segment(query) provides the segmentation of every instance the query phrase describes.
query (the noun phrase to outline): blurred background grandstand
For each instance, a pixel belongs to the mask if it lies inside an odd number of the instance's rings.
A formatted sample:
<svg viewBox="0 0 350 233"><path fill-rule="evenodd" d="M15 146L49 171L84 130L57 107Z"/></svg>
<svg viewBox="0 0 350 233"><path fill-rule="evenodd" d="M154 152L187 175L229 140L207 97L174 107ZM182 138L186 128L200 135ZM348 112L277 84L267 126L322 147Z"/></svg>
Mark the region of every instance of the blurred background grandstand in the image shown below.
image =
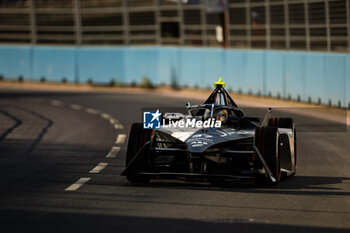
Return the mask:
<svg viewBox="0 0 350 233"><path fill-rule="evenodd" d="M65 45L169 45L238 48L279 49L317 51L350 52L350 5L349 0L0 0L0 43L22 44Z"/></svg>

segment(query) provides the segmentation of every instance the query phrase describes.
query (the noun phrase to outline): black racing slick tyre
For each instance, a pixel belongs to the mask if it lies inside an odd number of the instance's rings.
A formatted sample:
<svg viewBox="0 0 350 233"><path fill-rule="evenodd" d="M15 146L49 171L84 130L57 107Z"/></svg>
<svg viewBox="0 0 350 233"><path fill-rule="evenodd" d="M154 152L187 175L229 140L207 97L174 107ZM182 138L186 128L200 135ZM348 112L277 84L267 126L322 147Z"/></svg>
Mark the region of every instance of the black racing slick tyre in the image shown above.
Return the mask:
<svg viewBox="0 0 350 233"><path fill-rule="evenodd" d="M126 165L127 167L136 154L141 148L144 144L150 140L152 135L152 130L144 129L143 130L143 125L140 123L134 123L132 126L129 134L127 150L126 155ZM135 166L133 166L129 173L125 176L129 182L136 183L146 183L150 181L149 177L143 175L139 175L138 172L139 171L145 170L147 167L148 161L146 157L146 153L142 152L140 156L140 158Z"/></svg>
<svg viewBox="0 0 350 233"><path fill-rule="evenodd" d="M273 126L279 128L287 128L294 129L294 120L291 118L271 118L270 120L269 118L268 126Z"/></svg>
<svg viewBox="0 0 350 233"><path fill-rule="evenodd" d="M256 146L260 152L276 181L277 182L272 182L269 176L262 175L262 176L258 175L256 178L256 183L259 185L276 185L279 183L281 176L280 155L279 150L279 139L278 128L271 126L261 127L256 129L255 134L254 142ZM254 162L254 166L257 170L263 168L263 164L259 158L255 158Z"/></svg>
<svg viewBox="0 0 350 233"><path fill-rule="evenodd" d="M270 126L274 126L280 128L287 128L292 129L292 130L294 133L294 156L295 154L293 167L294 169L294 173L292 174L293 176L296 172L297 156L297 137L295 124L293 119L291 118L270 118L268 124Z"/></svg>

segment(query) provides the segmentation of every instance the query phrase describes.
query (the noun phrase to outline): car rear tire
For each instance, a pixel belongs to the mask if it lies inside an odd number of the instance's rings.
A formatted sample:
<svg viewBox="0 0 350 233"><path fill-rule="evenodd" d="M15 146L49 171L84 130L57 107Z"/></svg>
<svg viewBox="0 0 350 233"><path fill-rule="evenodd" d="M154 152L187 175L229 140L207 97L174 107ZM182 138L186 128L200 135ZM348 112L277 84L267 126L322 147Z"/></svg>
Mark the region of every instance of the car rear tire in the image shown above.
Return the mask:
<svg viewBox="0 0 350 233"><path fill-rule="evenodd" d="M152 135L152 130L143 129L143 125L140 123L134 123L131 128L129 135L127 150L126 155L126 166L130 165L129 164L135 156L136 154L146 142L150 140ZM150 181L149 177L143 175L139 175L137 171L144 170L148 167L147 166L148 162L146 158L146 153L142 152L139 162L133 166L130 170L129 174L126 175L126 177L129 182L136 183L146 183Z"/></svg>
<svg viewBox="0 0 350 233"><path fill-rule="evenodd" d="M294 137L294 155L295 155L294 159L294 163L293 167L294 169L294 173L290 175L294 176L296 172L297 156L297 137L295 125L294 120L291 118L270 118L268 124L269 126L273 126L281 128L287 128L292 129Z"/></svg>
<svg viewBox="0 0 350 233"><path fill-rule="evenodd" d="M278 128L287 128L294 129L294 120L291 118L270 118L268 124L270 126L274 126Z"/></svg>
<svg viewBox="0 0 350 233"><path fill-rule="evenodd" d="M278 128L272 126L262 127L256 129L255 134L254 142L256 146L259 150L266 163L277 182L272 182L269 176L267 175L258 176L255 181L259 185L276 185L279 183L281 175L280 157L279 150L279 139ZM263 164L259 158L255 158L255 162L254 165L257 170L263 168Z"/></svg>

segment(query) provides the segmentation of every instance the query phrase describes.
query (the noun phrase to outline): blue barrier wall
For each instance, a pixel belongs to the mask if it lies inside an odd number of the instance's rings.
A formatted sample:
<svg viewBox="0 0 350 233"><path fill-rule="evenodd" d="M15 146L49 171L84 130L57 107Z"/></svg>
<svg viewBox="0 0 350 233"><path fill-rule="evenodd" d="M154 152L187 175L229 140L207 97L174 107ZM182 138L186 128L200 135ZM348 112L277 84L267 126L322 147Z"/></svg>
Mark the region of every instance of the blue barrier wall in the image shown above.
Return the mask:
<svg viewBox="0 0 350 233"><path fill-rule="evenodd" d="M347 108L350 103L350 54L309 52L242 50L229 50L205 48L157 47L86 47L16 46L0 45L0 74L7 78L17 78L22 75L25 79L38 80L43 76L49 81L60 81L64 78L71 82L77 81L85 83L90 79L97 83L109 83L113 78L116 82L125 83L140 82L143 77L148 77L154 84L165 84L169 85L175 82L179 85L204 88L211 87L212 83L221 75L226 82L228 89L238 92L260 95L279 97L325 104L340 105Z"/></svg>

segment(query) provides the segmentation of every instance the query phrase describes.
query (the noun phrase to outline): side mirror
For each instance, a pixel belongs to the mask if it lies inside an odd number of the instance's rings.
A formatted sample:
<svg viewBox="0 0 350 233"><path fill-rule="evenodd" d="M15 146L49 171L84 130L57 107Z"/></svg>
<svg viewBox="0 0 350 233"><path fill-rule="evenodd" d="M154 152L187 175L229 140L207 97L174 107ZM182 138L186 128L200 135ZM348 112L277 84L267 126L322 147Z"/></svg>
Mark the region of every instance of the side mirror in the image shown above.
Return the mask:
<svg viewBox="0 0 350 233"><path fill-rule="evenodd" d="M187 109L191 108L191 106L190 102L188 102L187 101L186 106Z"/></svg>

